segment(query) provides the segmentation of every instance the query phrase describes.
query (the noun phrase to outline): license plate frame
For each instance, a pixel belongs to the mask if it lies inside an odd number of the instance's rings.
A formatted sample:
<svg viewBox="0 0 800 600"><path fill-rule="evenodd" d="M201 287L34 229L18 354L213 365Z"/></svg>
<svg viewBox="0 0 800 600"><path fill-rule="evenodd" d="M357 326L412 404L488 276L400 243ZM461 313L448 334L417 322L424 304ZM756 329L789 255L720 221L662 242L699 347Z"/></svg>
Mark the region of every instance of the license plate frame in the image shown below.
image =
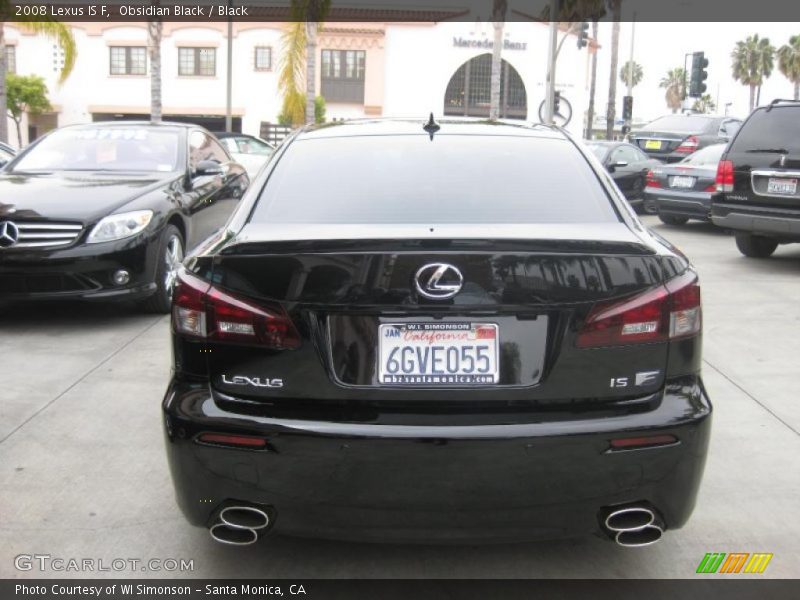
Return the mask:
<svg viewBox="0 0 800 600"><path fill-rule="evenodd" d="M690 189L694 187L696 182L695 177L682 175L677 175L670 178L670 188L686 189Z"/></svg>
<svg viewBox="0 0 800 600"><path fill-rule="evenodd" d="M377 358L378 362L378 385L383 386L409 388L429 387L438 388L457 386L484 386L499 385L500 371L499 357L500 349L500 329L498 324L485 321L438 322L420 320L416 321L381 323L378 328ZM471 358L472 368L468 369L461 363L469 363ZM456 348L457 358L453 361L452 348ZM456 371L450 370L455 361ZM486 347L479 351L477 347Z"/></svg>
<svg viewBox="0 0 800 600"><path fill-rule="evenodd" d="M645 141L645 150L662 150L662 140L655 140L649 139Z"/></svg>
<svg viewBox="0 0 800 600"><path fill-rule="evenodd" d="M797 193L797 189L798 179L794 178L780 178L770 177L767 182L767 194L774 194L782 196L795 196Z"/></svg>

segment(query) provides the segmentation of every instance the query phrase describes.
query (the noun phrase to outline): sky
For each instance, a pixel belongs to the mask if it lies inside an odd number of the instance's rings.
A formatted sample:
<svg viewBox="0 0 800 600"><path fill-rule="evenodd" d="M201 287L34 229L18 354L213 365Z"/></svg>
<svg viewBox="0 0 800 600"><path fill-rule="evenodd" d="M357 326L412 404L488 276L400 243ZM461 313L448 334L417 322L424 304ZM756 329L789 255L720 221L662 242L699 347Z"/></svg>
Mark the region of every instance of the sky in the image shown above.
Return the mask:
<svg viewBox="0 0 800 600"><path fill-rule="evenodd" d="M665 102L665 90L657 86L669 69L684 66L684 54L702 50L709 61L707 91L715 101L719 98L718 113L724 114L725 103L732 102L728 113L733 116L746 117L749 109L749 87L732 80L730 55L737 42L756 32L761 37L768 37L776 48L787 43L791 35L800 34L800 23L660 23L644 22L635 24L634 45L634 60L643 66L643 81L633 89L635 121L645 121L670 112ZM600 22L598 36L602 48L598 54L598 79L596 105L601 114L605 114L608 96L608 85L611 56L612 23ZM762 87L761 103L765 104L775 98L793 98L793 84L779 72L777 62L772 75ZM619 67L629 59L632 23L623 21L620 25ZM621 98L626 92L625 84L617 78L617 115L621 115Z"/></svg>

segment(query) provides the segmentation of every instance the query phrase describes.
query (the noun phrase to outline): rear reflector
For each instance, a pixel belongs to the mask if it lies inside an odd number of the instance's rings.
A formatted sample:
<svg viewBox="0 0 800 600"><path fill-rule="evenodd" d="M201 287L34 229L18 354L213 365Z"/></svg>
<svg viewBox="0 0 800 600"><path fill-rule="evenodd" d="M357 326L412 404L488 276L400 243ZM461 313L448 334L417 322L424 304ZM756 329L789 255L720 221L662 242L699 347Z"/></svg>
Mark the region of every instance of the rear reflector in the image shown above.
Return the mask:
<svg viewBox="0 0 800 600"><path fill-rule="evenodd" d="M721 160L718 165L715 184L716 186L716 191L723 192L732 192L734 185L734 166L731 160Z"/></svg>
<svg viewBox="0 0 800 600"><path fill-rule="evenodd" d="M614 439L610 441L611 449L617 450L624 449L631 449L658 446L677 444L678 440L674 435L657 435L655 436L648 436L629 438Z"/></svg>
<svg viewBox="0 0 800 600"><path fill-rule="evenodd" d="M176 333L218 342L228 342L282 349L295 348L300 345L300 337L290 318L280 306L263 306L252 301L243 299L216 288L207 282L182 269L179 274L173 302L173 326Z"/></svg>
<svg viewBox="0 0 800 600"><path fill-rule="evenodd" d="M667 283L625 300L599 303L592 308L577 336L576 345L580 348L587 348L661 342L697 334L701 328L700 289L697 277L691 270Z"/></svg>
<svg viewBox="0 0 800 600"><path fill-rule="evenodd" d="M212 433L202 433L195 439L200 443L255 449L262 449L267 447L267 440L259 437L236 435Z"/></svg>

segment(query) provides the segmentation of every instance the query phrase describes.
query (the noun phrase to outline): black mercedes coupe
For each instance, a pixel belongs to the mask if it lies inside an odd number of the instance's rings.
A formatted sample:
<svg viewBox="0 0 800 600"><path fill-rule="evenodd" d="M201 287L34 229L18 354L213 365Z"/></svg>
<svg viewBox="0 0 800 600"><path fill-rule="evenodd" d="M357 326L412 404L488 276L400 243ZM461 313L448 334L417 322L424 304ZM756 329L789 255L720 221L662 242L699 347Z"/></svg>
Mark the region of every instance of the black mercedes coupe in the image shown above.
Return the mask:
<svg viewBox="0 0 800 600"><path fill-rule="evenodd" d="M325 538L404 542L544 539L597 533L625 546L644 546L686 523L694 507L709 441L711 406L701 379L701 309L698 276L684 255L643 226L592 152L558 128L482 122L406 120L372 120L304 128L286 140L256 178L226 228L190 255L178 275L172 314L174 370L163 404L166 448L179 506L191 524L208 528L215 541L249 545L270 532Z"/></svg>
<svg viewBox="0 0 800 600"><path fill-rule="evenodd" d="M243 167L234 162L212 134L197 126L171 123L109 122L65 127L52 132L22 151L0 173L0 301L71 298L94 300L136 300L149 310L168 313L177 269L185 253L225 224L250 182Z"/></svg>

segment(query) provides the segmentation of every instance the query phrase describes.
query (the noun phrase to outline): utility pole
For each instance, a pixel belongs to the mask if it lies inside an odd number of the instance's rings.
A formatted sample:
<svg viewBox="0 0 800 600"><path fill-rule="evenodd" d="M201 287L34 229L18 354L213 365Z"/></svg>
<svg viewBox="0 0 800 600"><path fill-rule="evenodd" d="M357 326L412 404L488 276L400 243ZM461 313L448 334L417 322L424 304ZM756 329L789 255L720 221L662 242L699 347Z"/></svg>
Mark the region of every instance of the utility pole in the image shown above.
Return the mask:
<svg viewBox="0 0 800 600"><path fill-rule="evenodd" d="M549 32L548 55L548 64L546 86L545 109L545 123L552 125L554 121L555 78L556 74L557 43L558 27L558 0L550 0L549 17L550 15Z"/></svg>
<svg viewBox="0 0 800 600"><path fill-rule="evenodd" d="M232 68L233 62L232 58L233 42L233 11L229 10L227 30L227 70L226 93L226 106L225 129L228 133L232 131ZM228 0L228 7L232 10L233 0Z"/></svg>

